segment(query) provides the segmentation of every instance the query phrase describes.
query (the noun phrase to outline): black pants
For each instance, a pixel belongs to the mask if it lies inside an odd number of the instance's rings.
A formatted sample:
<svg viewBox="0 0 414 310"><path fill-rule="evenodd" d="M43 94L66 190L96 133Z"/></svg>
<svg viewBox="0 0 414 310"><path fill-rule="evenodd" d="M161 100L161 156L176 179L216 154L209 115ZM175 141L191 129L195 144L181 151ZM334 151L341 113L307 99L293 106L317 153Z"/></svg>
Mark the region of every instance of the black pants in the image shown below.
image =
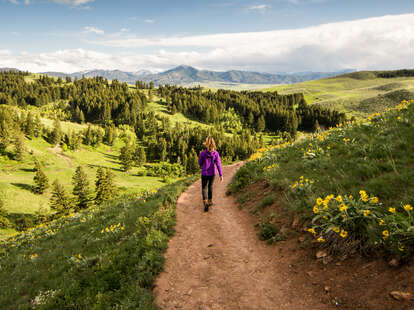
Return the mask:
<svg viewBox="0 0 414 310"><path fill-rule="evenodd" d="M202 175L202 194L203 200L212 199L213 193L213 185L215 177L214 175L212 176L206 176ZM208 196L207 193L207 187L208 189Z"/></svg>

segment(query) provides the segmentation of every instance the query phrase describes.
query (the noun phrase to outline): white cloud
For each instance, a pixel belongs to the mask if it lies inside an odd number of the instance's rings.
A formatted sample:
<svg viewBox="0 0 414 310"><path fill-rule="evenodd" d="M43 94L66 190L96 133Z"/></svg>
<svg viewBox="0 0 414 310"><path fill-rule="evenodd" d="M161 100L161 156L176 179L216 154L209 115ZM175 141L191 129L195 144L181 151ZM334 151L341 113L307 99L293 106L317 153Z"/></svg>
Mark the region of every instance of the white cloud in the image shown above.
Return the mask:
<svg viewBox="0 0 414 310"><path fill-rule="evenodd" d="M155 20L151 19L145 19L144 22L147 23L151 23L149 24L155 23Z"/></svg>
<svg viewBox="0 0 414 310"><path fill-rule="evenodd" d="M258 11L263 12L268 9L270 8L270 6L265 4L261 4L257 5L253 5L249 7L248 6L248 10L254 11Z"/></svg>
<svg viewBox="0 0 414 310"><path fill-rule="evenodd" d="M122 28L121 27L120 32L128 32L131 30L128 28Z"/></svg>
<svg viewBox="0 0 414 310"><path fill-rule="evenodd" d="M99 35L103 35L104 34L104 30L100 29L96 27L91 26L88 26L84 27L84 32L89 33L94 33Z"/></svg>
<svg viewBox="0 0 414 310"><path fill-rule="evenodd" d="M93 2L95 0L49 0L49 1L57 3L69 5L74 7L83 5L87 3Z"/></svg>
<svg viewBox="0 0 414 310"><path fill-rule="evenodd" d="M81 49L64 50L39 54L0 54L0 63L4 66L33 71L44 71L51 70L71 72L96 68L103 69L119 69L127 71L142 69L166 69L179 64L192 65L201 68L222 70L228 69L254 70L267 72L286 71L330 71L348 68L369 69L414 68L414 14L406 14L327 24L299 29L243 33L228 33L193 36L177 36L158 38L121 37L121 39L111 39L110 35L101 40L90 41L90 43L119 48L125 52L115 54L103 53ZM147 51L152 48L155 52L143 54L138 51L145 47Z"/></svg>

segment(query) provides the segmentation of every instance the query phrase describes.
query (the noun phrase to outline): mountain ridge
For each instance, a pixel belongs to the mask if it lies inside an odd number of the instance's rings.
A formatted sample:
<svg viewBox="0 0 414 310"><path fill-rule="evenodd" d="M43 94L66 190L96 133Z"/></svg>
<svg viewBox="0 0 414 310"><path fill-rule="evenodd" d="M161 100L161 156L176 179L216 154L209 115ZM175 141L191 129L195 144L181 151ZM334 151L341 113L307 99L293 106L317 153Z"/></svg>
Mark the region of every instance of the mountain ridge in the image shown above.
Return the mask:
<svg viewBox="0 0 414 310"><path fill-rule="evenodd" d="M335 72L311 72L289 73L277 73L277 74L235 70L223 71L200 70L191 66L181 65L159 73L152 73L146 70L141 70L134 72L127 72L119 70L94 70L79 72L75 72L70 74L61 72L42 72L42 74L63 78L67 77L76 78L101 76L110 80L116 79L122 82L134 83L138 80L146 82L153 82L157 85L173 84L182 85L187 85L196 83L213 82L223 82L239 84L288 84L317 79L330 77L354 71L352 70L346 70Z"/></svg>

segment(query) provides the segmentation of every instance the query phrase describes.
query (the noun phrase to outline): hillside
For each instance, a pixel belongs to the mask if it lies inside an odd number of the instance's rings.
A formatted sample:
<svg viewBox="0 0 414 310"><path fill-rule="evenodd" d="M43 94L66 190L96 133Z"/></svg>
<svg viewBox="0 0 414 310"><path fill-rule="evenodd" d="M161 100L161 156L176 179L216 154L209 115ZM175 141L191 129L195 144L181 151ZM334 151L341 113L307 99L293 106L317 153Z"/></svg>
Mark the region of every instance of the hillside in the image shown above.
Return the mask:
<svg viewBox="0 0 414 310"><path fill-rule="evenodd" d="M136 72L126 72L118 70L96 70L80 72L69 74L58 72L45 72L43 73L51 76L64 78L68 76L72 78L93 77L100 76L110 80L116 79L122 82L133 83L137 80L141 80L148 83L153 82L157 85L163 85L167 84L176 85L188 85L218 83L225 88L228 86L235 87L231 84L248 84L256 84L260 85L265 84L288 84L334 76L349 71L349 70L338 72L315 72L293 73L285 73L275 74L233 70L224 72L200 70L190 66L181 65L163 72L157 73L153 73L143 70ZM231 83L229 86L225 83Z"/></svg>
<svg viewBox="0 0 414 310"><path fill-rule="evenodd" d="M238 171L228 191L236 194L240 207L258 215L258 237L270 243L281 243L280 248L293 247L291 263L298 273L308 274L308 280L321 285L319 295L324 290L331 300L343 305L348 309L411 309L412 302L396 302L389 295L394 291L414 293L414 287L411 281L414 271L411 258L414 252L413 218L414 177L413 142L414 136L414 100L403 102L384 114L375 114L364 120L345 124L330 130L314 134L311 138L273 146L259 151Z"/></svg>
<svg viewBox="0 0 414 310"><path fill-rule="evenodd" d="M365 71L363 72L356 72L329 78L289 85L282 85L264 89L264 91L277 91L284 94L303 92L307 102L312 104L314 103L324 107L331 108L347 113L348 116L354 116L360 118L364 118L373 113L383 111L388 107L392 107L399 103L402 99L414 99L414 77L407 74L395 75L395 71Z"/></svg>

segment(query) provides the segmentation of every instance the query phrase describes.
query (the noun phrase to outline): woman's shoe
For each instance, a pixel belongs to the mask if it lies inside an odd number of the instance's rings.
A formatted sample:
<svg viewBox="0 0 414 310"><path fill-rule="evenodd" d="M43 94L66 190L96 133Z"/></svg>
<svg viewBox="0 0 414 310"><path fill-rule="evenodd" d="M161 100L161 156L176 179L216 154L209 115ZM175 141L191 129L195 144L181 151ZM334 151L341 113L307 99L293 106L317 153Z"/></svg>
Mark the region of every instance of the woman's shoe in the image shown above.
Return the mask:
<svg viewBox="0 0 414 310"><path fill-rule="evenodd" d="M211 199L208 199L207 204L208 202L209 207L213 205L213 203Z"/></svg>
<svg viewBox="0 0 414 310"><path fill-rule="evenodd" d="M204 208L204 212L208 212L209 206L208 201L207 200L203 200Z"/></svg>

